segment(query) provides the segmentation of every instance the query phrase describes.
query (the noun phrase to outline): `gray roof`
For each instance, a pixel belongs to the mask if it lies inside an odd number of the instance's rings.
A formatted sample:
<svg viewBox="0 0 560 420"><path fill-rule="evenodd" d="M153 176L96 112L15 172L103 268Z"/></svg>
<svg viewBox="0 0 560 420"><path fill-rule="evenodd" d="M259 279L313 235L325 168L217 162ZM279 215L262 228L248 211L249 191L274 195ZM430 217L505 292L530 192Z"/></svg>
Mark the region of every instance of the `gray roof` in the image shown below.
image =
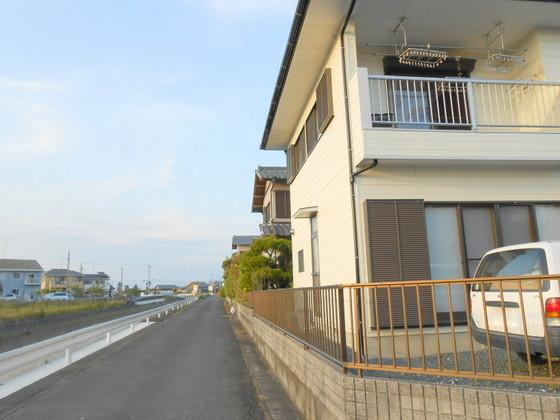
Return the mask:
<svg viewBox="0 0 560 420"><path fill-rule="evenodd" d="M160 285L156 285L155 288L158 289L163 290L167 290L178 289L179 287L175 285L166 284L162 284Z"/></svg>
<svg viewBox="0 0 560 420"><path fill-rule="evenodd" d="M0 259L0 271L44 271L40 265L36 260L18 259Z"/></svg>
<svg viewBox="0 0 560 420"><path fill-rule="evenodd" d="M234 249L238 246L250 246L254 241L255 240L261 236L257 235L234 235L232 238L232 249Z"/></svg>
<svg viewBox="0 0 560 420"><path fill-rule="evenodd" d="M91 274L83 274L83 277L86 279L97 279L99 278L108 279L111 277L106 274L107 273L101 272L97 272L99 273Z"/></svg>
<svg viewBox="0 0 560 420"><path fill-rule="evenodd" d="M259 225L264 236L275 236L289 238L291 235L291 223L272 223L268 223Z"/></svg>
<svg viewBox="0 0 560 420"><path fill-rule="evenodd" d="M83 277L85 275L83 274L72 270L62 269L51 269L44 274L47 276L64 276L66 275Z"/></svg>
<svg viewBox="0 0 560 420"><path fill-rule="evenodd" d="M256 175L262 179L278 181L282 181L286 182L287 178L287 167L259 166L256 171Z"/></svg>

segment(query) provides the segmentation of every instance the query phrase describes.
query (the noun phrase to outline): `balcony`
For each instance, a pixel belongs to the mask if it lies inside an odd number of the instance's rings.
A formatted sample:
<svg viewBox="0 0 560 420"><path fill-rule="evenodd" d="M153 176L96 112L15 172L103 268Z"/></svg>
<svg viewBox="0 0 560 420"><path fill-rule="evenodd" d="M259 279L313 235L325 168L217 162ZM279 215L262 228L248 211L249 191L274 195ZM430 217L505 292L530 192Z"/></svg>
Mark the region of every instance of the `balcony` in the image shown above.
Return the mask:
<svg viewBox="0 0 560 420"><path fill-rule="evenodd" d="M403 159L412 160L425 159L512 161L560 161L560 82L546 81L484 80L456 78L438 78L368 75L366 68L359 68L357 75L351 82L351 88L359 97L359 105L354 101L353 115L362 122L362 132L357 134L357 143L355 150L357 163L373 159Z"/></svg>

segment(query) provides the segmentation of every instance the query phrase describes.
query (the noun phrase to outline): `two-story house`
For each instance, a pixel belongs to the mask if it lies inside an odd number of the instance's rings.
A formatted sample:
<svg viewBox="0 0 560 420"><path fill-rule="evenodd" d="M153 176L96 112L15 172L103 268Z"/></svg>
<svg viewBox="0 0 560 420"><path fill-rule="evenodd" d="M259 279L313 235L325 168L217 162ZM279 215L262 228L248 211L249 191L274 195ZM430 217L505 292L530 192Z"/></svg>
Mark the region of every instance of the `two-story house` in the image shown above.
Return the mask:
<svg viewBox="0 0 560 420"><path fill-rule="evenodd" d="M14 294L18 300L33 300L40 296L40 292L43 270L41 266L36 260L16 259L0 259L0 295Z"/></svg>
<svg viewBox="0 0 560 420"><path fill-rule="evenodd" d="M108 291L109 287L110 276L103 272L98 272L94 274L84 274L81 278L81 282L82 286L86 292L91 288L101 288Z"/></svg>
<svg viewBox="0 0 560 420"><path fill-rule="evenodd" d="M363 282L471 277L483 253L497 246L537 240L560 239L560 43L560 5L557 1L483 0L299 0L267 119L261 149L286 151L291 199L295 287ZM464 288L453 289L454 309L464 310Z"/></svg>
<svg viewBox="0 0 560 420"><path fill-rule="evenodd" d="M249 250L253 242L261 236L254 235L233 235L232 238L232 249L234 254L239 254Z"/></svg>
<svg viewBox="0 0 560 420"><path fill-rule="evenodd" d="M84 274L76 271L64 269L52 269L44 273L41 285L41 290L62 291L69 291L71 287L78 287L83 288L83 280Z"/></svg>
<svg viewBox="0 0 560 420"><path fill-rule="evenodd" d="M263 223L259 226L264 236L273 236L289 238L291 229L290 216L290 198L289 187L287 183L287 167L269 167L259 166L255 172L252 205L252 213L261 213L263 216Z"/></svg>

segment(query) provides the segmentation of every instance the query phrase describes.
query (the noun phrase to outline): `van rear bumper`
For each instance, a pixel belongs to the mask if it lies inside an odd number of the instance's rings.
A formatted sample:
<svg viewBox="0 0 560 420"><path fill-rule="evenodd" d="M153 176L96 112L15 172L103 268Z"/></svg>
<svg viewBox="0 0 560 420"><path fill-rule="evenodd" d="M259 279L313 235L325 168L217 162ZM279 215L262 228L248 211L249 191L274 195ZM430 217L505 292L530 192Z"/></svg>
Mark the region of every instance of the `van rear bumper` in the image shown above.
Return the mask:
<svg viewBox="0 0 560 420"><path fill-rule="evenodd" d="M560 357L560 327L547 327L547 334L550 347L550 357ZM511 351L522 353L527 353L525 337L524 335L510 333L508 336L509 347ZM547 355L546 344L544 337L527 336L530 354L534 354L539 353L545 356ZM492 331L488 333L492 347L506 349L506 339L504 333ZM471 317L471 326L472 334L476 341L481 344L487 345L487 337L486 330L476 327Z"/></svg>

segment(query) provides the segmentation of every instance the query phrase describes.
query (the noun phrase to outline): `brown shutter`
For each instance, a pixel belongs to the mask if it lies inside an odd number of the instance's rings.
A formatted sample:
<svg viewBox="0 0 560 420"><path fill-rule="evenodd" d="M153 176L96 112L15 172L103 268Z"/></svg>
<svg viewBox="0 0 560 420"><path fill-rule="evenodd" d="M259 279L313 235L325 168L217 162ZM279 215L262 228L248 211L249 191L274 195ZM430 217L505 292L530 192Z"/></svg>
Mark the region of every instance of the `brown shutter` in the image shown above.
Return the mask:
<svg viewBox="0 0 560 420"><path fill-rule="evenodd" d="M369 252L372 282L412 281L430 279L429 262L425 221L424 206L422 201L368 200L366 203ZM405 325L405 312L407 326L418 326L420 322L418 314L419 310L424 325L433 324L431 289L426 287L419 287L420 300L418 301L415 287L396 287L392 288L378 288L375 296L370 294L372 326L376 326L375 313L378 314L380 327L401 327Z"/></svg>
<svg viewBox="0 0 560 420"><path fill-rule="evenodd" d="M290 218L289 201L289 191L275 191L275 211L276 209L275 218Z"/></svg>
<svg viewBox="0 0 560 420"><path fill-rule="evenodd" d="M326 68L316 90L316 105L318 132L323 133L334 116L334 112L332 92L331 68Z"/></svg>

